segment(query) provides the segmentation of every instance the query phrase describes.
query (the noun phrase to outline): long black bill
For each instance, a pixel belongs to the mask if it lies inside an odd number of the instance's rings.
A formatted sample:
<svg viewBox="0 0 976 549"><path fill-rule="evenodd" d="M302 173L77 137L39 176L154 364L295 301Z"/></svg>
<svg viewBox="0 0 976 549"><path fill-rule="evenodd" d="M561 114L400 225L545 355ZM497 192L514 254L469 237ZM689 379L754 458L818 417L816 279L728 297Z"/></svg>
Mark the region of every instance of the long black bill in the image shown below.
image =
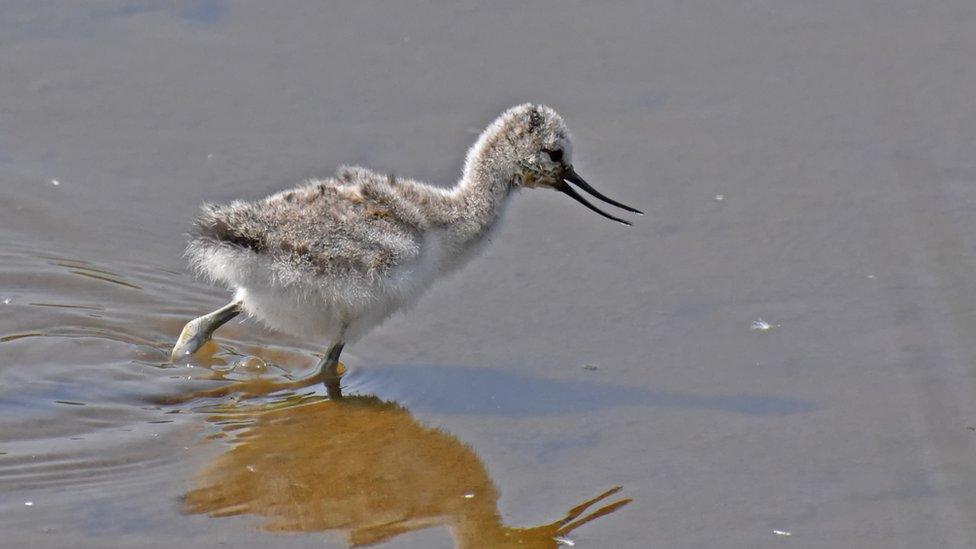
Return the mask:
<svg viewBox="0 0 976 549"><path fill-rule="evenodd" d="M576 185L596 198L625 210L642 215L643 212L613 200L603 195L594 189L570 167L563 176L565 180L555 188L574 199L593 211L605 217L623 224L630 226L630 222L609 214L601 210L589 202L572 188L569 183Z"/></svg>
<svg viewBox="0 0 976 549"><path fill-rule="evenodd" d="M635 213L644 216L643 212L614 200L604 195L596 190L591 186L576 173L571 166L566 171L563 176L565 180L576 185L589 194L605 202L630 212Z"/></svg>
<svg viewBox="0 0 976 549"><path fill-rule="evenodd" d="M609 214L601 210L589 202L575 191L568 183L564 182L555 187L555 188L571 197L593 211L605 217L628 226L632 225L630 222Z"/></svg>

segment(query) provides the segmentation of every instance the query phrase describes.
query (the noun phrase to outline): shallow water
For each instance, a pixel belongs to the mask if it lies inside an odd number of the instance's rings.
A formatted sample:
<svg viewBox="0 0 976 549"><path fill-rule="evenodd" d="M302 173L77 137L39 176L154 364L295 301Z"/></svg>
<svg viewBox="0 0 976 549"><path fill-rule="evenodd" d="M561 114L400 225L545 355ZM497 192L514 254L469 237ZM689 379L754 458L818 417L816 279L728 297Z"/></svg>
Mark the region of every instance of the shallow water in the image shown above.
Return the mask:
<svg viewBox="0 0 976 549"><path fill-rule="evenodd" d="M566 513L586 497L549 511L557 521L529 528L506 525L495 505L499 495L477 453L455 436L416 421L405 406L371 395L417 389L417 380L455 395L486 376L473 368L411 366L358 369L344 381L349 396L338 404L318 395L322 387L246 400L198 397L222 381L287 380L311 373L318 357L300 345L251 327L246 341L233 337L244 329L233 325L222 331L219 345L210 345L185 364L171 364L168 355L174 333L188 316L187 305L209 301L204 288L184 275L157 266L93 262L37 252L14 243L3 256L4 274L4 382L0 395L4 408L0 486L6 511L4 528L32 544L78 543L110 544L120 535L151 534L148 543L183 515L272 517L259 527L270 532L329 532L353 545L383 541L415 531L439 527L451 530L459 547L502 546L551 547L577 527L626 505L631 500L618 497ZM443 400L418 390L418 409L477 415L533 415L517 407L523 395L515 394L509 410L485 409L484 401ZM613 394L641 398L639 391L605 386L604 393L579 400L582 406L602 406ZM491 382L543 387L542 380L503 375ZM198 543L220 539L192 532L174 535ZM556 398L535 412L564 413ZM557 382L540 393L574 390ZM396 383L404 372L413 382ZM172 543L171 531L157 541ZM491 391L493 405L504 403Z"/></svg>
<svg viewBox="0 0 976 549"><path fill-rule="evenodd" d="M0 12L0 545L37 547L341 547L374 540L386 547L498 546L504 540L551 547L563 535L582 547L971 547L976 541L976 387L973 382L976 323L976 107L973 103L976 10L970 2L631 2L612 6L545 2L530 7L361 2L325 7L315 3L107 0L93 4L4 2ZM612 224L555 193L523 191L485 255L344 353L348 403L329 402L318 388L250 400L193 396L232 381L296 379L311 372L323 349L321 343L268 332L252 322L231 322L192 366L169 364L168 351L186 320L226 304L227 293L187 275L181 255L186 229L200 202L258 197L349 162L449 185L480 128L506 107L525 100L546 101L561 111L575 133L574 161L581 174L607 194L648 212L630 230ZM585 509L573 509L620 486Z"/></svg>
<svg viewBox="0 0 976 549"><path fill-rule="evenodd" d="M351 544L374 543L431 527L451 530L459 547L502 546L551 547L579 526L626 505L630 499L617 497L566 513L586 497L548 511L558 521L529 528L506 525L495 505L499 495L477 453L457 437L414 420L407 408L372 395L397 382L380 370L359 369L343 383L349 396L338 404L318 395L322 387L246 400L197 396L225 381L285 380L309 374L319 358L299 344L251 328L245 341L233 337L243 329L233 325L222 331L219 345L210 345L185 364L171 364L168 355L174 333L188 316L187 305L209 301L205 288L180 273L149 265L93 262L37 252L14 244L3 254L4 362L0 401L4 405L0 490L4 495L4 529L20 541L33 545L134 543L154 545L187 538L194 543L218 542L208 528L174 534L172 522L188 515L272 517L270 523L251 522L270 532L330 532ZM407 367L421 379L439 378L440 389L461 391L465 382L479 379L479 372L449 367ZM493 413L470 405L426 399L424 409L480 415ZM149 538L135 542L127 536L149 534ZM517 377L506 381L540 381Z"/></svg>

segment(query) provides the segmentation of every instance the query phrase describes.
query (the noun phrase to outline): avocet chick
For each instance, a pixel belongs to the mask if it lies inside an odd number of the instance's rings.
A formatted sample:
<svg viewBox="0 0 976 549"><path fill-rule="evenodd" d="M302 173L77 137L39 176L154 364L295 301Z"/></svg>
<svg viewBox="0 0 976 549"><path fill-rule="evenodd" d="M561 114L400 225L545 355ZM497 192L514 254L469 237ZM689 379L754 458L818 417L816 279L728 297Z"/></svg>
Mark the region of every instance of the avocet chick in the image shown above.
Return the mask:
<svg viewBox="0 0 976 549"><path fill-rule="evenodd" d="M235 292L231 304L187 323L171 353L175 362L200 349L218 327L243 312L274 329L323 341L330 345L320 365L319 373L295 386L324 382L331 397L341 396L339 358L344 345L356 341L395 312L414 303L436 279L462 266L480 251L499 222L514 191L523 188L550 188L564 193L600 215L629 226L628 222L602 211L582 197L573 186L609 204L637 214L642 212L606 197L593 188L573 170L571 137L563 119L552 108L527 103L507 110L483 132L467 154L462 178L451 190L415 181L379 174L363 168L341 168L335 177L319 180L252 202L236 201L224 206L204 205L186 252L194 269Z"/></svg>

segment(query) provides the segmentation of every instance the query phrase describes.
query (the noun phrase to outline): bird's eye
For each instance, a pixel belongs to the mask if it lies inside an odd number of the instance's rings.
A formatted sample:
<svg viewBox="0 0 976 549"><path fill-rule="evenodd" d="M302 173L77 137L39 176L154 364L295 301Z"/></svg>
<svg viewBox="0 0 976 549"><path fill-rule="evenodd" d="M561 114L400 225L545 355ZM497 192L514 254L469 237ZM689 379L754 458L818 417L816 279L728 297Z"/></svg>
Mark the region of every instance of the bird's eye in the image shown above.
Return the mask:
<svg viewBox="0 0 976 549"><path fill-rule="evenodd" d="M559 149L554 150L545 150L549 157L553 162L561 162L563 158L563 150Z"/></svg>

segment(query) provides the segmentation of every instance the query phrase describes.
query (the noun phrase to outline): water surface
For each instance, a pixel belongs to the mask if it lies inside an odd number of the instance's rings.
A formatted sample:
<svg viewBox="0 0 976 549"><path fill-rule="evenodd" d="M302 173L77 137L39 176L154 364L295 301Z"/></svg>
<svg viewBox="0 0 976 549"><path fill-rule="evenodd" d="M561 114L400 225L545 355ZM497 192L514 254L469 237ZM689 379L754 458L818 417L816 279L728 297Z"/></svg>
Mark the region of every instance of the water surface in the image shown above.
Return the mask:
<svg viewBox="0 0 976 549"><path fill-rule="evenodd" d="M105 0L93 3L12 1L0 6L0 526L5 544L34 547L321 547L377 540L384 547L444 547L569 536L579 547L971 547L976 541L976 388L973 383L976 323L976 107L973 102L976 7L964 1L828 2L774 1L487 4L357 3ZM348 404L328 402L317 389L247 401L185 397L233 380L297 378L310 372L324 345L236 322L223 327L215 345L193 366L168 364L168 350L186 320L227 303L227 293L188 276L181 255L189 223L201 202L258 197L352 162L449 186L478 131L504 108L527 100L547 102L564 114L575 135L575 168L602 190L649 213L629 230L602 219L555 193L523 191L484 257L434 289L408 315L398 316L346 351ZM573 508L618 486L623 487L563 523ZM750 329L762 317L770 330Z"/></svg>

